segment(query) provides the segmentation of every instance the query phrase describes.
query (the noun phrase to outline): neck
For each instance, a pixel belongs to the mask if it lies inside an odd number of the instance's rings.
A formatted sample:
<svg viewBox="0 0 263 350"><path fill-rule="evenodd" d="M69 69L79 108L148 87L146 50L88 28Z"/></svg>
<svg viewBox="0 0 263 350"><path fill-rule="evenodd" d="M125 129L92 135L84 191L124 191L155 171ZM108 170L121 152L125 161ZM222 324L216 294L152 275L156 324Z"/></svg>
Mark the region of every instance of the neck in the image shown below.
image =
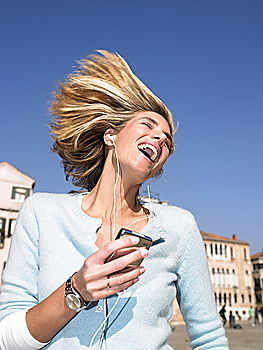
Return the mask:
<svg viewBox="0 0 263 350"><path fill-rule="evenodd" d="M117 167L113 166L112 154L108 154L105 163L102 174L98 182L91 192L84 197L82 204L82 209L90 216L95 217L99 217L104 221L109 222L114 215L116 215L116 221L135 217L143 214L142 206L138 204L136 199L140 184L132 182L130 179L124 177L124 174L120 171L119 177Z"/></svg>

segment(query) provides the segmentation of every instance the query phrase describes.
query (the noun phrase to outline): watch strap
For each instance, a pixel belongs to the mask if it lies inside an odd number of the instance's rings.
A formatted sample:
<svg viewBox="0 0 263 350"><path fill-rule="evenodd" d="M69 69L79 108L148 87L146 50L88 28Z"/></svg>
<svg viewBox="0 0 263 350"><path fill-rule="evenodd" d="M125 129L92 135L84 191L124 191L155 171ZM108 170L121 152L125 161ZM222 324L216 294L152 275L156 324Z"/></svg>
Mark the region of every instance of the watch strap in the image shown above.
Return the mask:
<svg viewBox="0 0 263 350"><path fill-rule="evenodd" d="M80 311L88 307L88 305L92 302L86 302L80 294L74 288L72 284L72 279L76 272L66 280L65 290L64 294L67 299L68 294L69 295L73 295L78 299L80 303L80 307L75 311Z"/></svg>

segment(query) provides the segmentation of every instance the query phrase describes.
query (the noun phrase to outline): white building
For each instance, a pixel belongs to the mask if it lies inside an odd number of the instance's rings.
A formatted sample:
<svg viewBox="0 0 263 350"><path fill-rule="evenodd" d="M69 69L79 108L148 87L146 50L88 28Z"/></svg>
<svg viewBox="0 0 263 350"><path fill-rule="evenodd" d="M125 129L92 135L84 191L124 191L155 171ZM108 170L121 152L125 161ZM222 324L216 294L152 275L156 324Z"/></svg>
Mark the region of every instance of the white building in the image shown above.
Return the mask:
<svg viewBox="0 0 263 350"><path fill-rule="evenodd" d="M10 244L11 237L13 232L19 210L20 210L22 204L25 200L32 192L35 182L32 178L22 172L8 162L1 162L0 165L0 276L2 276L2 272L6 262Z"/></svg>

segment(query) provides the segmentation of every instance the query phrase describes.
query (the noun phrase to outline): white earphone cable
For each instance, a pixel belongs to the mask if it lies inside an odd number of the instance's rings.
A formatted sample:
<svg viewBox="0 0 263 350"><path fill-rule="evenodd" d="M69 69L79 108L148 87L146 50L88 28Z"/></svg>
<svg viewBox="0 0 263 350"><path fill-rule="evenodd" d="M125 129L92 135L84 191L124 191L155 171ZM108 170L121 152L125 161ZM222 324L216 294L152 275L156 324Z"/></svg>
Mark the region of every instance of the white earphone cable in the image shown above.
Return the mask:
<svg viewBox="0 0 263 350"><path fill-rule="evenodd" d="M152 201L150 193L150 183L147 183L147 190L149 203L150 209L150 219L152 219L153 215L153 210Z"/></svg>
<svg viewBox="0 0 263 350"><path fill-rule="evenodd" d="M120 295L119 293L118 297L113 306L107 315L104 320L101 324L97 329L92 338L89 345L89 350L93 349L91 348L96 337L101 328L103 327L109 318L111 314L117 305L121 296L124 292L120 292ZM101 340L99 343L99 346L101 346Z"/></svg>
<svg viewBox="0 0 263 350"><path fill-rule="evenodd" d="M117 167L117 174L114 186L113 197L113 227L111 233L111 239L113 239L114 238L116 234L115 229L116 231L116 190L120 173L120 168L118 156L116 144L113 139L113 143L115 151Z"/></svg>

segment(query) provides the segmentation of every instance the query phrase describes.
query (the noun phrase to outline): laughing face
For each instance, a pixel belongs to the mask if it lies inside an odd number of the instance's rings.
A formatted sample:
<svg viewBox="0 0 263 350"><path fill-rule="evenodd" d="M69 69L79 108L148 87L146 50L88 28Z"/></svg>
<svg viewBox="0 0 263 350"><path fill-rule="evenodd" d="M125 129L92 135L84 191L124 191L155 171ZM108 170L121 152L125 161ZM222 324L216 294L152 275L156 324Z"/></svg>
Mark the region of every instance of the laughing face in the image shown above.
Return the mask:
<svg viewBox="0 0 263 350"><path fill-rule="evenodd" d="M140 183L155 175L162 167L170 154L170 148L172 143L172 139L169 126L166 120L160 115L154 112L148 111L141 111L136 113L134 117L130 120L120 132L115 135L115 140L118 156L122 171L125 176L129 176L136 179Z"/></svg>

